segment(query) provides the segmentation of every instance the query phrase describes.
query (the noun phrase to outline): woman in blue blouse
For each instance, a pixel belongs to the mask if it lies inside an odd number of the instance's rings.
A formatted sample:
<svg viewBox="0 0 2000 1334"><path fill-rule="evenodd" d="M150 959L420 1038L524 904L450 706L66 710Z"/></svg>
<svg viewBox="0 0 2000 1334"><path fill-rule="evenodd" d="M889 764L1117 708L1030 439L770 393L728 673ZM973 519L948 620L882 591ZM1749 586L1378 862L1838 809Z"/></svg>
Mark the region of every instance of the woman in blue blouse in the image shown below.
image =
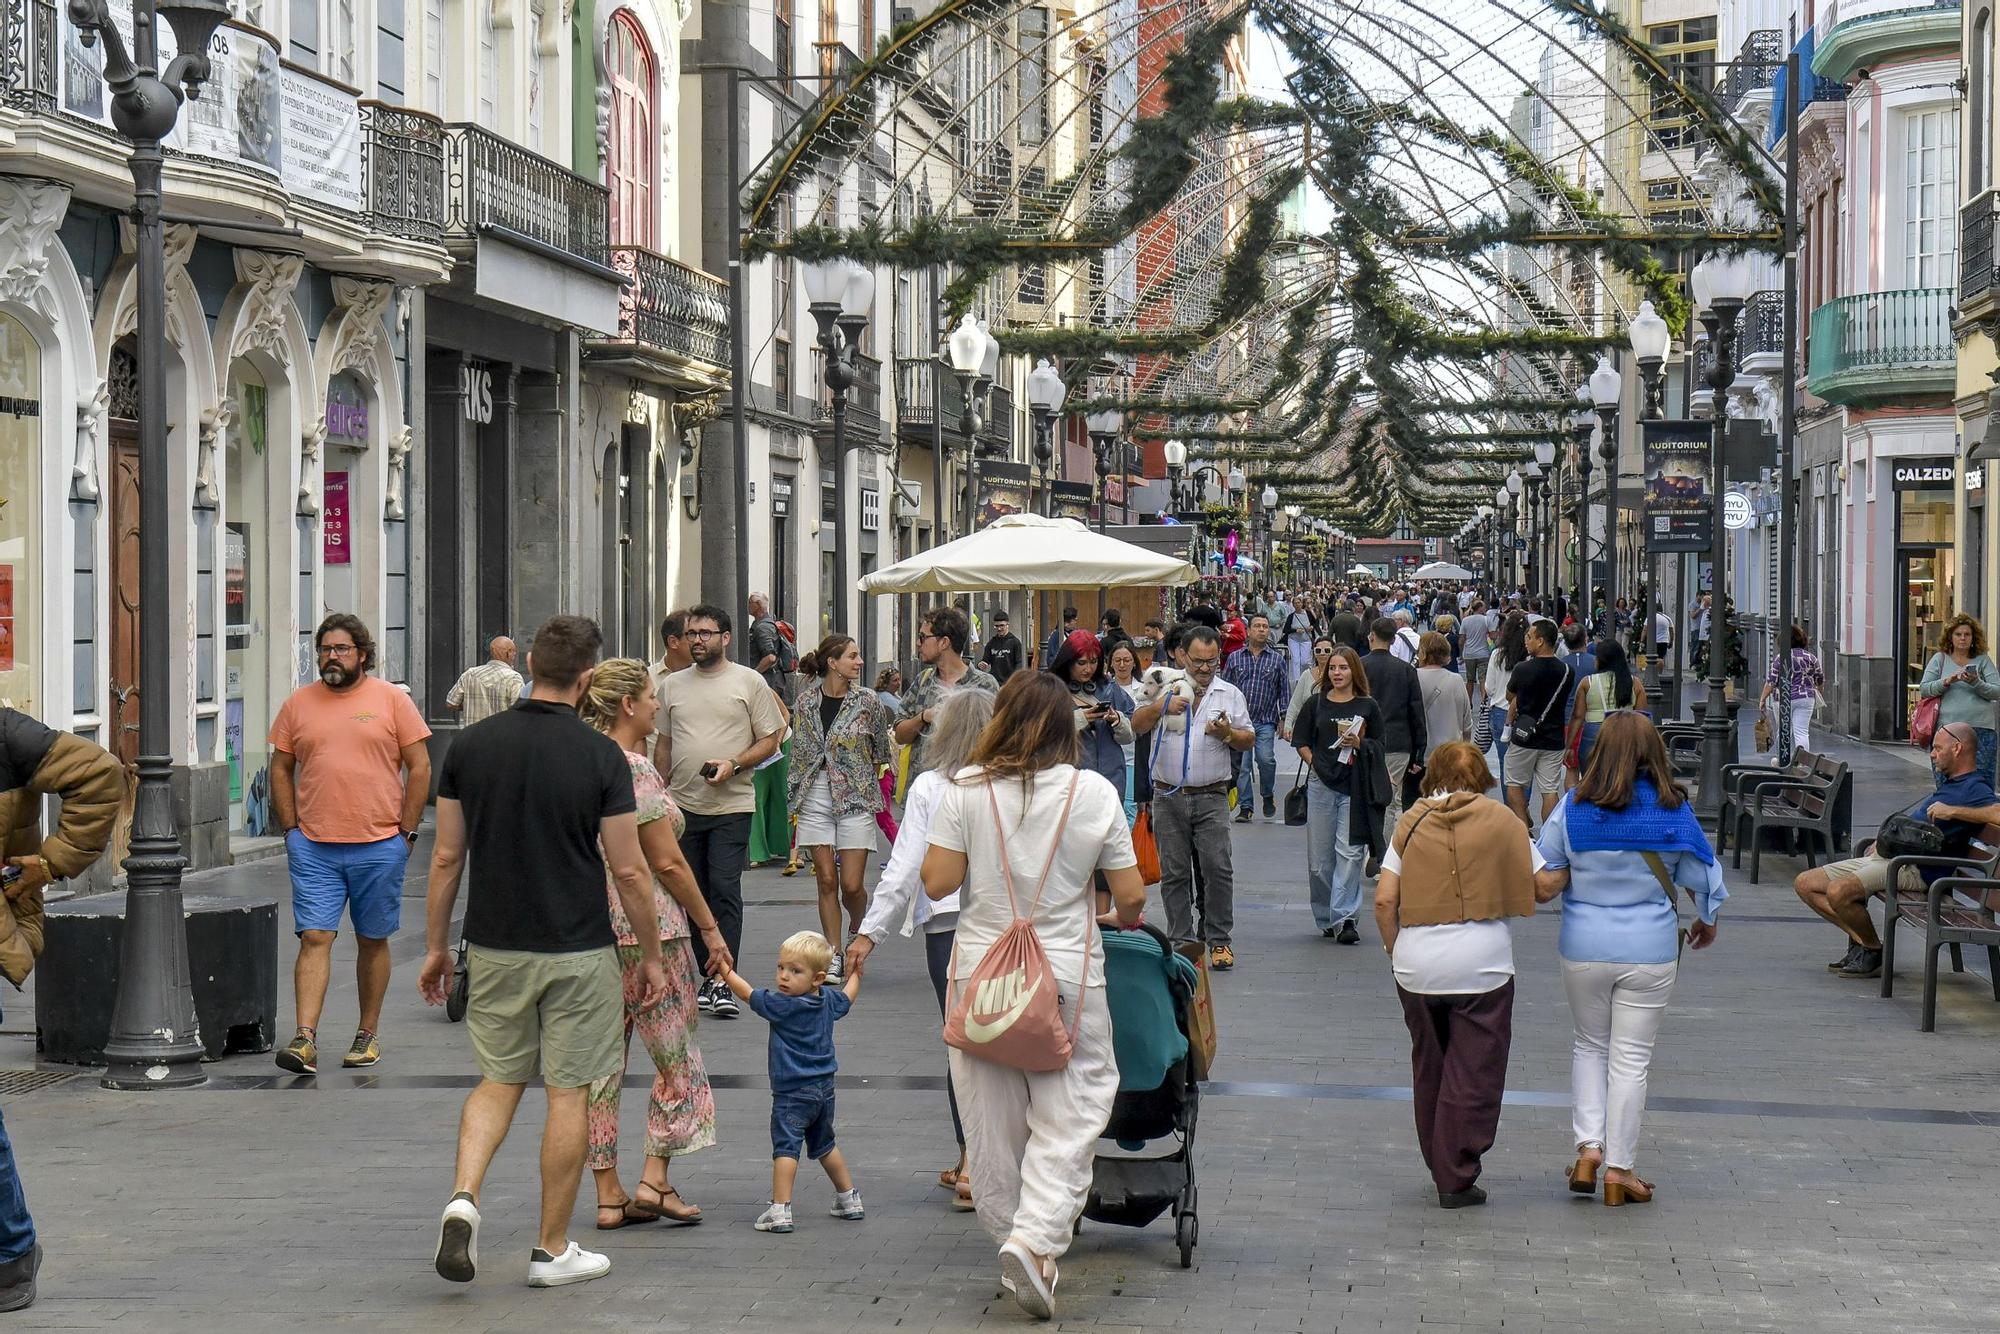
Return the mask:
<svg viewBox="0 0 2000 1334"><path fill-rule="evenodd" d="M1605 719L1581 781L1545 822L1537 845L1547 869L1537 874L1537 900L1564 899L1559 946L1574 1025L1572 1086L1577 1157L1568 1182L1572 1192L1593 1194L1602 1168L1605 1205L1650 1202L1654 1187L1636 1174L1634 1162L1653 1046L1676 980L1681 940L1672 883L1690 896L1696 913L1685 940L1698 950L1715 941L1717 912L1727 895L1720 866L1681 788L1674 781L1661 738L1648 718L1625 711Z"/></svg>

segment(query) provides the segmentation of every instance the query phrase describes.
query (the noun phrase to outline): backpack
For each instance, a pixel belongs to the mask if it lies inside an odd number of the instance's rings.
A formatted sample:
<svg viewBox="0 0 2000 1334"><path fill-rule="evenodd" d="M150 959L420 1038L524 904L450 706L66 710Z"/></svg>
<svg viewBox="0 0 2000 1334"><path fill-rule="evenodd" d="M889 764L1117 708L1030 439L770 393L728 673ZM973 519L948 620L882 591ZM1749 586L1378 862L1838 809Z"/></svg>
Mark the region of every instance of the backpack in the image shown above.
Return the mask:
<svg viewBox="0 0 2000 1334"><path fill-rule="evenodd" d="M777 670L786 675L791 675L796 670L797 660L796 650L785 623L773 621L773 624L777 646L775 652Z"/></svg>
<svg viewBox="0 0 2000 1334"><path fill-rule="evenodd" d="M999 864L1010 903L1011 923L992 944L960 993L952 998L943 1034L947 1045L981 1059L1027 1072L1044 1073L1062 1069L1070 1060L1083 1005L1080 991L1070 1024L1064 1022L1052 969L1032 922L1072 808L1079 775L1075 772L1031 903L1025 916L1019 911L1002 822L990 779L985 785L999 843ZM957 949L954 945L947 985L957 987ZM1087 898L1084 907L1094 930L1096 917Z"/></svg>

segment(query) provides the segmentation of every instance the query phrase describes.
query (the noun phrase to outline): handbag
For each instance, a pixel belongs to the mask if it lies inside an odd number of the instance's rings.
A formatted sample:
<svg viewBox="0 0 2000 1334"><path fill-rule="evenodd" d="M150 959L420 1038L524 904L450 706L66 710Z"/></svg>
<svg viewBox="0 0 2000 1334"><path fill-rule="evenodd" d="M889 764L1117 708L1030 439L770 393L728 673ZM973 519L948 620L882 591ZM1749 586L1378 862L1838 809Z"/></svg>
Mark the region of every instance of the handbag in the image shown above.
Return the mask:
<svg viewBox="0 0 2000 1334"><path fill-rule="evenodd" d="M980 1059L1032 1073L1046 1073L1064 1068L1070 1060L1084 1000L1080 988L1069 1024L1064 1022L1056 979L1032 921L1066 828L1078 784L1075 772L1026 916L1019 911L1001 816L990 780L986 786L999 847L998 859L1012 918L953 999L943 1035L946 1044ZM955 941L948 980L950 987L957 988L957 946ZM1082 906L1094 932L1096 917L1087 894Z"/></svg>
<svg viewBox="0 0 2000 1334"><path fill-rule="evenodd" d="M1304 762L1301 758L1296 772L1294 785L1287 793L1284 799L1283 815L1285 825L1295 827L1308 824L1308 791L1303 778Z"/></svg>
<svg viewBox="0 0 2000 1334"><path fill-rule="evenodd" d="M1909 728L1911 743L1921 749L1929 749L1938 727L1941 697L1933 696L1920 699L1911 714Z"/></svg>
<svg viewBox="0 0 2000 1334"><path fill-rule="evenodd" d="M1138 812L1133 824L1131 834L1138 870L1141 875L1143 883L1149 886L1160 883L1162 872L1150 809L1143 809Z"/></svg>
<svg viewBox="0 0 2000 1334"><path fill-rule="evenodd" d="M1540 728L1553 708L1557 699L1561 698L1568 687L1571 679L1571 670L1568 663L1563 663L1563 679L1557 690L1553 692L1541 712L1532 724L1516 721L1510 731L1509 742L1514 745L1531 746Z"/></svg>
<svg viewBox="0 0 2000 1334"><path fill-rule="evenodd" d="M1880 826L1875 843L1875 855L1885 858L1901 856L1941 856L1945 849L1944 831L1931 821L1914 817L1904 813L1895 813L1886 818Z"/></svg>

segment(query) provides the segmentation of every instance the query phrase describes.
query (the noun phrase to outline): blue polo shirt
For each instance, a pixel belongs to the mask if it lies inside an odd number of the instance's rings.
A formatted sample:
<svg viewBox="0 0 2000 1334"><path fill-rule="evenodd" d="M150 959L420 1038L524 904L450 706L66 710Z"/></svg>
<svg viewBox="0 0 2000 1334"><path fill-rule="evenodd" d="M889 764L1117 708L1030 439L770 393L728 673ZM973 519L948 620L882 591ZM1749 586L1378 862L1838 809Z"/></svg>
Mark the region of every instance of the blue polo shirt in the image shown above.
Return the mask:
<svg viewBox="0 0 2000 1334"><path fill-rule="evenodd" d="M1916 803L1907 813L1914 818L1927 819L1932 805L1939 804L1971 808L1981 808L2000 804L2000 795L1987 775L1976 770L1955 778L1948 778L1934 791ZM1960 857L1969 855L1972 841L1981 826L1977 823L1959 820L1946 820L1938 823L1945 836L1942 855ZM1958 872L1953 868L1928 867L1920 869L1926 885Z"/></svg>

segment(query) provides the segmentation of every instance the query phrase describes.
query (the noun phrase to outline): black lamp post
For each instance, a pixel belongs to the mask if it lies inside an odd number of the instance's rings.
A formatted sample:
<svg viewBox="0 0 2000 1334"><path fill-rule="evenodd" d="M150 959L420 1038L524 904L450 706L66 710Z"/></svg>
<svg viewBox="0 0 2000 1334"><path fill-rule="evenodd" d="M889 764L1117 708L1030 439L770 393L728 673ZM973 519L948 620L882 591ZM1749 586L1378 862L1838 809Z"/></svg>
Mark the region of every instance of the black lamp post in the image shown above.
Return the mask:
<svg viewBox="0 0 2000 1334"><path fill-rule="evenodd" d="M122 1089L189 1087L206 1082L188 965L181 881L186 865L172 804L169 665L180 650L173 639L176 610L170 606L170 567L177 554L167 421L165 275L162 209L163 141L174 128L183 96L195 97L210 74L207 50L215 30L230 12L222 0L134 0L129 51L105 0L69 0L66 10L85 47L103 41L113 124L132 144L129 165L134 184L133 216L136 234L140 493L140 752L130 853L125 862L128 884L114 1015L106 1044L105 1086ZM161 72L156 17L169 22L180 54Z"/></svg>
<svg viewBox="0 0 2000 1334"><path fill-rule="evenodd" d="M1749 277L1745 260L1741 256L1712 255L1696 265L1691 277L1704 326L1715 354L1705 382L1712 392L1712 426L1709 488L1711 496L1711 606L1709 619L1707 695L1703 718L1702 771L1696 799L1697 815L1710 820L1719 818L1722 772L1731 752L1730 719L1726 696L1729 628L1727 615L1726 532L1724 521L1724 444L1728 418L1727 396L1735 378L1735 342L1737 321L1746 298Z"/></svg>
<svg viewBox="0 0 2000 1334"><path fill-rule="evenodd" d="M1123 415L1117 408L1106 408L1086 415L1086 427L1091 441L1098 488L1098 531L1103 533L1107 525L1108 501L1108 478L1117 467L1121 451L1118 436L1123 424Z"/></svg>
<svg viewBox="0 0 2000 1334"><path fill-rule="evenodd" d="M1655 420L1661 418L1665 360L1671 344L1671 330L1656 312L1650 300L1645 300L1630 324L1630 340L1641 379L1641 421ZM1645 504L1643 494L1636 508L1639 515L1639 534L1633 558L1644 563L1646 606L1633 605L1635 625L1634 647L1645 650L1645 684L1649 699L1660 698L1659 662L1654 652L1653 621L1658 600L1658 572L1652 557L1645 552L1646 534L1643 516Z"/></svg>
<svg viewBox="0 0 2000 1334"><path fill-rule="evenodd" d="M1041 512L1046 518L1053 514L1053 495L1049 476L1054 454L1054 436L1067 391L1060 375L1047 358L1042 358L1028 377L1028 392L1035 433L1033 449L1041 490Z"/></svg>
<svg viewBox="0 0 2000 1334"><path fill-rule="evenodd" d="M832 422L831 459L834 476L835 576L831 599L835 626L845 628L850 624L850 597L854 584L850 568L847 510L846 413L849 393L856 379L860 342L874 294L874 275L870 269L852 260L830 258L803 266L809 311L817 323L817 342L823 354L824 377L830 393Z"/></svg>
<svg viewBox="0 0 2000 1334"><path fill-rule="evenodd" d="M1534 533L1530 541L1529 553L1531 565L1528 581L1531 587L1539 587L1547 582L1549 566L1543 558L1547 520L1547 504L1552 480L1547 471L1536 460L1532 460L1521 469L1520 475L1525 479L1527 490L1525 497Z"/></svg>
<svg viewBox="0 0 2000 1334"><path fill-rule="evenodd" d="M965 478L966 532L969 536L978 526L978 460L980 453L978 437L985 428L984 414L986 397L997 375L1000 350L998 341L982 322L967 313L947 340L946 356L960 384L962 405L960 424L966 448Z"/></svg>
<svg viewBox="0 0 2000 1334"><path fill-rule="evenodd" d="M1619 447L1618 430L1623 379L1607 354L1602 354L1587 383L1600 420L1600 458L1605 470L1606 500L1605 547L1607 551L1604 601L1607 609L1613 604L1617 589L1618 546L1616 538L1619 509ZM1587 587L1583 590L1586 614L1578 619L1589 625L1587 617L1596 608L1592 590Z"/></svg>

